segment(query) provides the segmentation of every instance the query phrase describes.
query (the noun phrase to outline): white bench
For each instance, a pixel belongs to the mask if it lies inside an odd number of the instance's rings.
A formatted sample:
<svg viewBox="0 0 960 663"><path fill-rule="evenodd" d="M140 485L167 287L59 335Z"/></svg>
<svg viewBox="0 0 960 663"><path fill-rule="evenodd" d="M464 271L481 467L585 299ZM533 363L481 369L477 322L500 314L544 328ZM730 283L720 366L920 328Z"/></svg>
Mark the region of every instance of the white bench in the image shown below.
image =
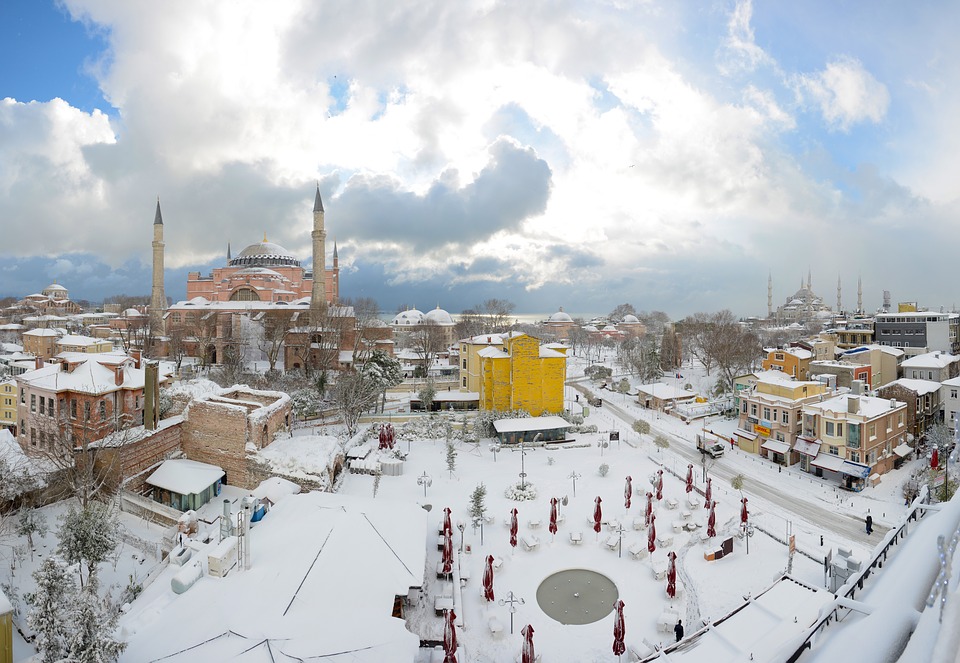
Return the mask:
<svg viewBox="0 0 960 663"><path fill-rule="evenodd" d="M504 627L502 623L495 616L488 619L488 627L490 634L494 637L499 637L503 632Z"/></svg>
<svg viewBox="0 0 960 663"><path fill-rule="evenodd" d="M531 551L537 548L539 544L539 539L531 534L525 534L521 537L521 541L526 549L529 551Z"/></svg>
<svg viewBox="0 0 960 663"><path fill-rule="evenodd" d="M574 545L579 545L582 541L582 533L579 531L575 532L570 532L570 543Z"/></svg>
<svg viewBox="0 0 960 663"><path fill-rule="evenodd" d="M648 555L648 549L645 543L637 542L628 547L628 551L634 559L640 560Z"/></svg>
<svg viewBox="0 0 960 663"><path fill-rule="evenodd" d="M620 542L620 537L615 535L610 535L605 541L605 545L608 549L612 550L616 550Z"/></svg>
<svg viewBox="0 0 960 663"><path fill-rule="evenodd" d="M673 544L673 536L666 534L662 534L657 537L657 542L659 547L667 547Z"/></svg>
<svg viewBox="0 0 960 663"><path fill-rule="evenodd" d="M657 627L659 631L668 632L672 631L680 618L678 612L671 610L664 610L659 616L657 620Z"/></svg>

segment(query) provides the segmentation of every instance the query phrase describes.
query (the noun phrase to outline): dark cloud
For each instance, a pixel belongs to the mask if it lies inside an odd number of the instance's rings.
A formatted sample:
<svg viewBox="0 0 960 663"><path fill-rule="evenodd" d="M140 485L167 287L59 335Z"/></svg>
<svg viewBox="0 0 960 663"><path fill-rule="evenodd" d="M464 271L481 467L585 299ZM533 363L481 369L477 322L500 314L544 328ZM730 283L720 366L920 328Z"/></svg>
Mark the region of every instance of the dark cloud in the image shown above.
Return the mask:
<svg viewBox="0 0 960 663"><path fill-rule="evenodd" d="M403 189L399 182L389 178L357 175L350 179L335 203L337 221L353 240L389 242L423 252L446 246L469 247L503 230L517 230L525 218L544 212L551 189L551 171L549 166L530 149L521 148L509 141L501 140L490 146L491 160L470 184L460 188L454 187L449 174L437 179L423 196Z"/></svg>

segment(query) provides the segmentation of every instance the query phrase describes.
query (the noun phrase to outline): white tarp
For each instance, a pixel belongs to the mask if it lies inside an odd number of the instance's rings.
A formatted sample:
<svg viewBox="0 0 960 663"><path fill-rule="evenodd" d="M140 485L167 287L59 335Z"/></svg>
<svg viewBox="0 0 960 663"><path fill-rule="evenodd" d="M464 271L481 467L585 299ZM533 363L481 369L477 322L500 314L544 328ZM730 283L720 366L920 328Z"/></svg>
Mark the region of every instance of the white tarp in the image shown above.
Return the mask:
<svg viewBox="0 0 960 663"><path fill-rule="evenodd" d="M198 494L217 482L225 474L221 467L186 459L172 459L166 461L146 480L148 484L183 495Z"/></svg>

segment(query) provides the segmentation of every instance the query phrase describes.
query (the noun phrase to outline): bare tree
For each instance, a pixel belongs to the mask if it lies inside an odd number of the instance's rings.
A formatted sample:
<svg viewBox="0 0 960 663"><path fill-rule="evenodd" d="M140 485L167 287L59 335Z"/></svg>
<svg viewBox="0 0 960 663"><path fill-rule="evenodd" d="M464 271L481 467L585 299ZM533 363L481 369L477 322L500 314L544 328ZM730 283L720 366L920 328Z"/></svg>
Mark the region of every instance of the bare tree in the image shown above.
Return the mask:
<svg viewBox="0 0 960 663"><path fill-rule="evenodd" d="M454 327L455 334L458 339L470 338L481 335L485 332L485 326L483 317L479 310L475 308L470 308L462 311Z"/></svg>
<svg viewBox="0 0 960 663"><path fill-rule="evenodd" d="M287 311L269 311L262 319L262 332L258 340L257 346L264 354L269 366L268 371L272 374L280 357L291 328L293 324L292 319L294 313Z"/></svg>
<svg viewBox="0 0 960 663"><path fill-rule="evenodd" d="M761 355L761 347L758 337L751 331L743 327L728 309L711 315L697 313L691 326L693 346L689 349L706 365L716 365L720 372L719 391L733 391L733 380L739 374L753 367Z"/></svg>
<svg viewBox="0 0 960 663"><path fill-rule="evenodd" d="M480 309L486 317L488 328L486 331L498 332L508 330L511 324L511 317L515 307L513 303L507 300L493 298L485 300Z"/></svg>
<svg viewBox="0 0 960 663"><path fill-rule="evenodd" d="M626 315L638 315L632 304L625 303L617 305L609 314L608 317L611 321L622 321Z"/></svg>
<svg viewBox="0 0 960 663"><path fill-rule="evenodd" d="M437 355L446 349L448 336L445 328L430 320L425 320L412 331L411 338L414 351L418 354L422 368L422 376L425 377L429 374L429 370Z"/></svg>

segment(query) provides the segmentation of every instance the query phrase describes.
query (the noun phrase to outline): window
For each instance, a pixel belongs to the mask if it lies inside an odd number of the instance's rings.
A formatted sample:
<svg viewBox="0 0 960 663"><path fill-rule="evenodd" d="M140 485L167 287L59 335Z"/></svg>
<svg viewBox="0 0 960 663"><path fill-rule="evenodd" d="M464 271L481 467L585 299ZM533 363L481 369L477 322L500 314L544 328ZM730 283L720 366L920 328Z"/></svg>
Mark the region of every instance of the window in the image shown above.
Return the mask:
<svg viewBox="0 0 960 663"><path fill-rule="evenodd" d="M781 412L782 419L782 423L785 425L789 425L790 421L789 420L789 412L785 410Z"/></svg>
<svg viewBox="0 0 960 663"><path fill-rule="evenodd" d="M836 433L837 437L842 437L843 435L843 424L838 422L836 425Z"/></svg>
<svg viewBox="0 0 960 663"><path fill-rule="evenodd" d="M70 405L70 414L71 418L76 419L77 415L77 402L75 398L71 398Z"/></svg>
<svg viewBox="0 0 960 663"><path fill-rule="evenodd" d="M758 411L757 406L756 404L751 404L750 409L751 407L751 415L756 416Z"/></svg>
<svg viewBox="0 0 960 663"><path fill-rule="evenodd" d="M54 401L52 397L48 399L48 416L53 417L55 416Z"/></svg>
<svg viewBox="0 0 960 663"><path fill-rule="evenodd" d="M462 380L462 386L465 387L467 386L467 379L465 376Z"/></svg>
<svg viewBox="0 0 960 663"><path fill-rule="evenodd" d="M775 435L776 440L779 441L783 442L785 441L784 436L781 432L777 431Z"/></svg>
<svg viewBox="0 0 960 663"><path fill-rule="evenodd" d="M928 371L928 380L933 380L933 373L932 371Z"/></svg>
<svg viewBox="0 0 960 663"><path fill-rule="evenodd" d="M32 412L36 412L36 396L35 394L31 394L30 399L30 411Z"/></svg>
<svg viewBox="0 0 960 663"><path fill-rule="evenodd" d="M46 400L44 397L40 397L39 402L40 408L40 412L41 416L46 414L46 410L45 405Z"/></svg>
<svg viewBox="0 0 960 663"><path fill-rule="evenodd" d="M31 435L30 433L31 446L37 447L37 432L35 428L31 428L30 431Z"/></svg>
<svg viewBox="0 0 960 663"><path fill-rule="evenodd" d="M898 415L898 427L903 427L904 425L904 416L902 412Z"/></svg>
<svg viewBox="0 0 960 663"><path fill-rule="evenodd" d="M825 435L830 436L835 436L835 429L834 422L828 420L825 424Z"/></svg>
<svg viewBox="0 0 960 663"><path fill-rule="evenodd" d="M467 360L464 358L462 361L462 369L467 369Z"/></svg>
<svg viewBox="0 0 960 663"><path fill-rule="evenodd" d="M20 397L21 396L20 400L21 404L25 404L26 402L25 400L26 396L25 392L21 391Z"/></svg>
<svg viewBox="0 0 960 663"><path fill-rule="evenodd" d="M771 411L769 407L764 407L763 410L763 417L766 421L771 419Z"/></svg>
<svg viewBox="0 0 960 663"><path fill-rule="evenodd" d="M90 403L88 402L84 402L84 421L89 421L90 417Z"/></svg>
<svg viewBox="0 0 960 663"><path fill-rule="evenodd" d="M869 435L869 439L872 440L876 439L876 424L874 423L875 424L870 424L868 431Z"/></svg>
<svg viewBox="0 0 960 663"><path fill-rule="evenodd" d="M99 400L99 408L100 420L102 421L106 420L106 404L104 400Z"/></svg>
<svg viewBox="0 0 960 663"><path fill-rule="evenodd" d="M860 461L860 452L858 451L851 451L850 454L850 461L855 462L859 463Z"/></svg>
<svg viewBox="0 0 960 663"><path fill-rule="evenodd" d="M959 398L958 397L958 390L956 389L951 389L950 396L950 398L955 399Z"/></svg>
<svg viewBox="0 0 960 663"><path fill-rule="evenodd" d="M741 412L744 414L748 413L747 412L747 403L748 402L744 401L741 404Z"/></svg>
<svg viewBox="0 0 960 663"><path fill-rule="evenodd" d="M828 448L828 452L830 455L839 456L839 447L835 446L829 446Z"/></svg>
<svg viewBox="0 0 960 663"><path fill-rule="evenodd" d="M778 361L783 361L784 359L784 354L782 353L775 353L775 360Z"/></svg>

